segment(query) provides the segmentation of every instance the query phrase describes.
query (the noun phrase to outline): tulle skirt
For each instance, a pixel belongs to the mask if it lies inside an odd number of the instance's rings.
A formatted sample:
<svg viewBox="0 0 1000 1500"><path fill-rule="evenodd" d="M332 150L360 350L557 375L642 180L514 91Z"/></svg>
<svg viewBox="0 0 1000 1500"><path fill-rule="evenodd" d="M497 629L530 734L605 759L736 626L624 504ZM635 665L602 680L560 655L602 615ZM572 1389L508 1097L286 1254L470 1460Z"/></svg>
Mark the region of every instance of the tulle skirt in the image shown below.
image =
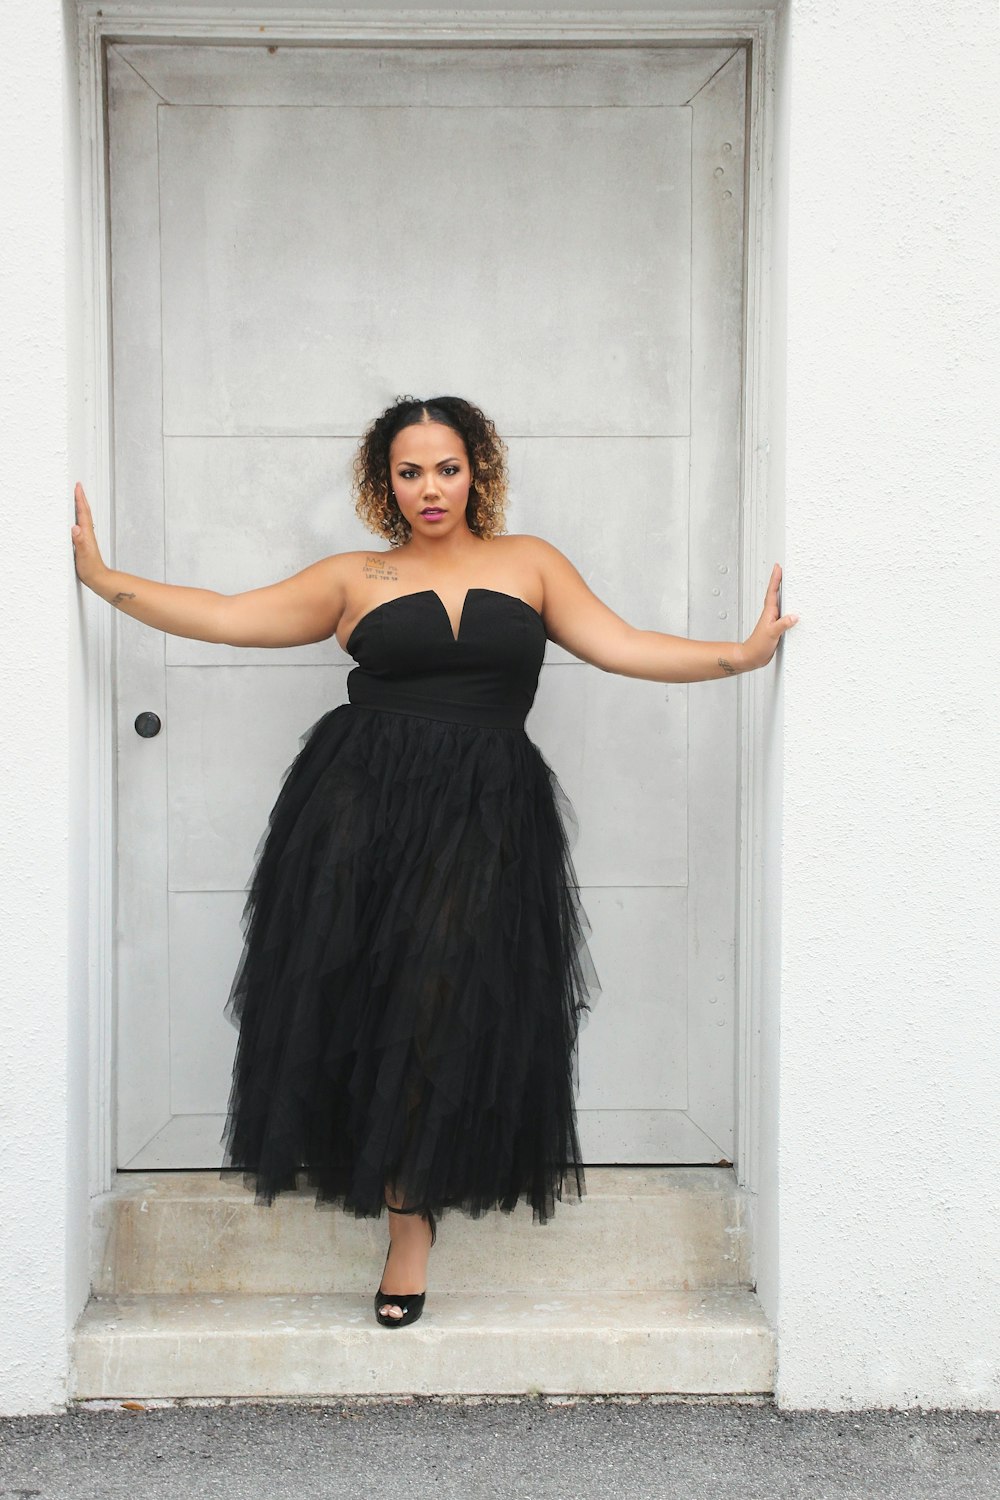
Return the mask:
<svg viewBox="0 0 1000 1500"><path fill-rule="evenodd" d="M239 1030L224 1140L224 1174L239 1170L260 1203L269 1204L279 1192L309 1184L319 1202L336 1202L359 1217L379 1217L389 1182L407 1205L423 1211L458 1208L473 1216L526 1201L539 1222L551 1217L556 1199L580 1196L585 1188L575 1118L578 1027L600 989L570 851L577 830L573 810L553 771L522 728L488 728L345 704L327 712L302 738L258 847L243 916L244 947L225 1011Z"/></svg>

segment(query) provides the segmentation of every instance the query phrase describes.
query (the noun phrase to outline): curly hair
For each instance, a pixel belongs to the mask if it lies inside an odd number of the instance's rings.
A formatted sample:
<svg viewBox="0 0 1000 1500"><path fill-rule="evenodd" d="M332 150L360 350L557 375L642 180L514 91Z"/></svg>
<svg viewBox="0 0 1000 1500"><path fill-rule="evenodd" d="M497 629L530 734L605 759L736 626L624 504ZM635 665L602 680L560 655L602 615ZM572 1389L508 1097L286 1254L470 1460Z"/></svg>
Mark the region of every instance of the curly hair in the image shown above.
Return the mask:
<svg viewBox="0 0 1000 1500"><path fill-rule="evenodd" d="M356 512L367 528L397 547L408 540L412 531L393 497L389 469L389 450L397 434L408 426L430 422L440 423L454 430L463 441L473 476L466 512L468 527L476 535L487 538L504 533L504 512L507 496L506 446L491 421L478 407L459 397L443 396L422 400L409 396L399 397L370 424L361 441L353 465Z"/></svg>

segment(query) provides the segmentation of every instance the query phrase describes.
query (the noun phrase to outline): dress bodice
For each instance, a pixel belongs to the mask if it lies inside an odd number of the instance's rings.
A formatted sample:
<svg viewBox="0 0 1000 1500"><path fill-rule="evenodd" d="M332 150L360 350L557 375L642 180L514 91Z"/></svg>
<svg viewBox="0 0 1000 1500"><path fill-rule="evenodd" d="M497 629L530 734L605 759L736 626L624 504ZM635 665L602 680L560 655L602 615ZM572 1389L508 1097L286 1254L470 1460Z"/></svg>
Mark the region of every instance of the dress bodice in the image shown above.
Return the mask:
<svg viewBox="0 0 1000 1500"><path fill-rule="evenodd" d="M535 697L547 634L540 613L516 595L485 588L471 588L467 591L456 638L444 603L434 590L421 590L387 600L365 613L352 632L346 648L357 664L347 678L349 701L356 705L488 727L522 727Z"/></svg>

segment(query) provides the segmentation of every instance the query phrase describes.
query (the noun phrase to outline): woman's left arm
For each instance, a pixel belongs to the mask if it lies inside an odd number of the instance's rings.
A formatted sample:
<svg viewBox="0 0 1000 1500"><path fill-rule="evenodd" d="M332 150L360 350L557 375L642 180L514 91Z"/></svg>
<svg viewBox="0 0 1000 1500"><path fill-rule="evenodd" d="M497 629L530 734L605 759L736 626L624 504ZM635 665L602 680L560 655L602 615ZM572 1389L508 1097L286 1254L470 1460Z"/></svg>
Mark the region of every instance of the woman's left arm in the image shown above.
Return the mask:
<svg viewBox="0 0 1000 1500"><path fill-rule="evenodd" d="M754 629L745 642L705 641L633 627L598 599L569 560L556 548L538 538L533 538L544 591L542 615L549 638L576 656L608 672L655 681L681 683L712 680L750 671L770 663L781 636L799 620L796 614L779 615L778 594L781 578L780 564L773 566L763 609Z"/></svg>

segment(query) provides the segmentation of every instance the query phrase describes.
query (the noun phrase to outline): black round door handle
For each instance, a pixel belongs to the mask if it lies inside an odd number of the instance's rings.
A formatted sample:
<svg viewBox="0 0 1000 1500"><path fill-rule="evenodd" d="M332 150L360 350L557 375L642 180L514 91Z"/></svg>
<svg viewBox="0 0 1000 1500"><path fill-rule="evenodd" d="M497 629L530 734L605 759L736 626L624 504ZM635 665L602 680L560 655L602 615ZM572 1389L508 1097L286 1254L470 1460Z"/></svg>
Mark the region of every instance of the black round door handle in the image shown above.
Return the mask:
<svg viewBox="0 0 1000 1500"><path fill-rule="evenodd" d="M155 737L161 729L161 720L155 712L145 711L137 715L133 725L138 735L145 738Z"/></svg>

